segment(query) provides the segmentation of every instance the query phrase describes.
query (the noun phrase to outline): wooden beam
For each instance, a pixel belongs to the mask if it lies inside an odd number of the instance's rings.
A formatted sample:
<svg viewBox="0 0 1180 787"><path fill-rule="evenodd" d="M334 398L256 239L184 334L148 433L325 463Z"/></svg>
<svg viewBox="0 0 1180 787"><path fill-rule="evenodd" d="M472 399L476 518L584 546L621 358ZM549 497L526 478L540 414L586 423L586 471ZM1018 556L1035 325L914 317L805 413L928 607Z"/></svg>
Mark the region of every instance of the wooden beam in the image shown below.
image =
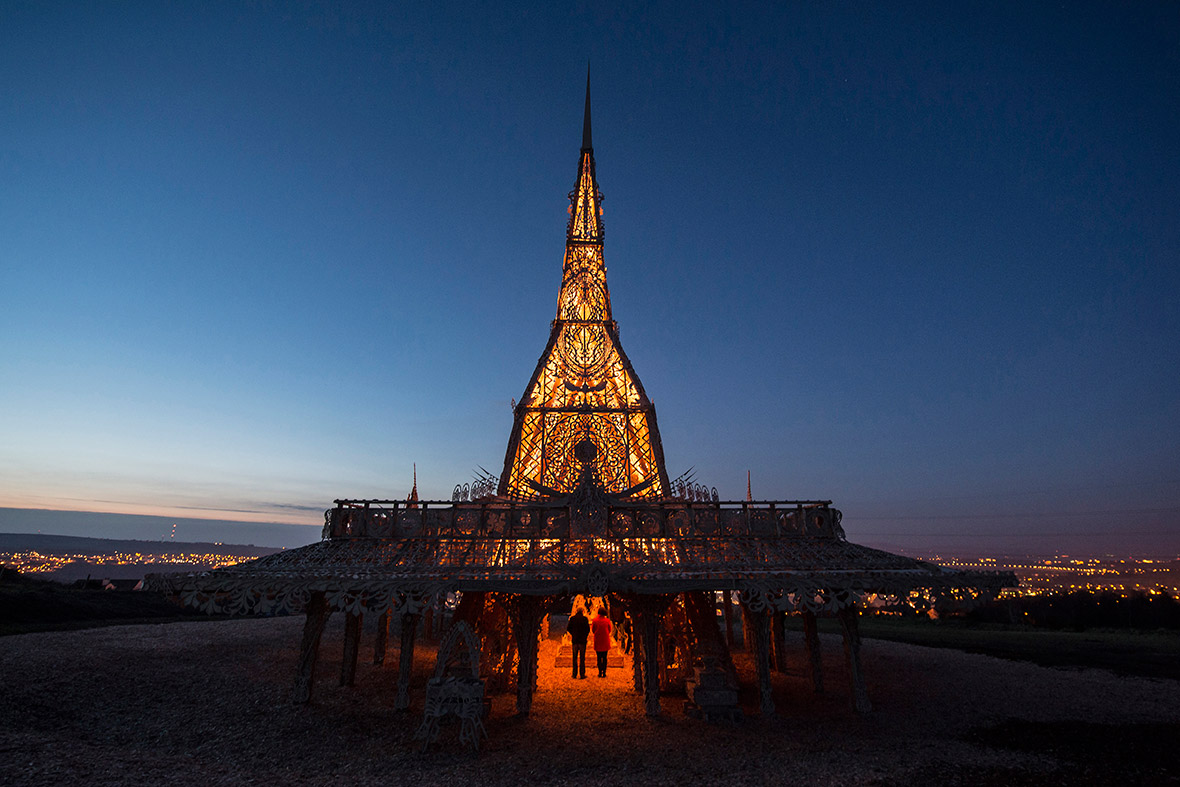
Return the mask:
<svg viewBox="0 0 1180 787"><path fill-rule="evenodd" d="M300 658L291 699L296 703L309 703L314 677L314 673L322 633L331 611L327 604L324 593L318 592L311 595L306 607L306 617L303 634Z"/></svg>

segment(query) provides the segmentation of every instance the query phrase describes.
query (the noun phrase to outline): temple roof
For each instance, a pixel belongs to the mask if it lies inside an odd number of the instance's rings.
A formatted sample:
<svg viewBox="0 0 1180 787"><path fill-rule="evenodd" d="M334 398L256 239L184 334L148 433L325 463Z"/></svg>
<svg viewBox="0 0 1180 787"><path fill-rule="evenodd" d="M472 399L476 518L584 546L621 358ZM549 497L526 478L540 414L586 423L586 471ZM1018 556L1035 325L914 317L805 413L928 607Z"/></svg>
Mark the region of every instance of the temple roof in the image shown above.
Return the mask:
<svg viewBox="0 0 1180 787"><path fill-rule="evenodd" d="M488 590L549 595L581 591L588 571L601 571L611 592L667 592L807 586L815 591L854 586L861 591L895 592L930 586L961 585L965 577L977 582L979 575L943 569L933 564L836 539L813 537L777 538L749 537L679 537L662 539L630 539L616 542L599 539L537 540L493 538L353 538L325 540L212 572L227 586L236 582L259 583L266 586L288 580L338 585L356 592L366 583L387 584L393 592L411 592L432 584L450 591Z"/></svg>
<svg viewBox="0 0 1180 787"><path fill-rule="evenodd" d="M847 542L840 526L840 513L823 501L772 501L623 503L595 506L572 500L528 504L379 501L343 501L328 514L324 541L211 572L152 577L153 583L213 611L243 611L270 607L297 608L310 592L326 592L338 606L380 610L457 591L496 591L536 595L627 593L677 593L694 590L738 590L747 603L786 610L840 608L869 593L904 599L917 590L934 599L969 601L1017 583L1011 574L963 572Z"/></svg>

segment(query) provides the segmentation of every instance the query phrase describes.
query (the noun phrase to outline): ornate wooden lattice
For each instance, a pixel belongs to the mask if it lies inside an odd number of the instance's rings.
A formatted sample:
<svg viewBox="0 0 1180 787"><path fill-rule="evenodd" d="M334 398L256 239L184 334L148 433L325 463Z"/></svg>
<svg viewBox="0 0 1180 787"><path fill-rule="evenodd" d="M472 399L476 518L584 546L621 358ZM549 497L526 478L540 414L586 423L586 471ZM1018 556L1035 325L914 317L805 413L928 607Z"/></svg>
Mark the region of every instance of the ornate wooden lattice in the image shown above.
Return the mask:
<svg viewBox="0 0 1180 787"><path fill-rule="evenodd" d="M613 321L603 253L602 195L597 186L591 138L589 92L587 88L584 134L575 189L570 194L570 216L557 313L547 346L517 407L498 494L523 500L573 492L583 475L590 472L606 492L638 499L654 499L668 495L669 487L654 409L619 342L617 324Z"/></svg>

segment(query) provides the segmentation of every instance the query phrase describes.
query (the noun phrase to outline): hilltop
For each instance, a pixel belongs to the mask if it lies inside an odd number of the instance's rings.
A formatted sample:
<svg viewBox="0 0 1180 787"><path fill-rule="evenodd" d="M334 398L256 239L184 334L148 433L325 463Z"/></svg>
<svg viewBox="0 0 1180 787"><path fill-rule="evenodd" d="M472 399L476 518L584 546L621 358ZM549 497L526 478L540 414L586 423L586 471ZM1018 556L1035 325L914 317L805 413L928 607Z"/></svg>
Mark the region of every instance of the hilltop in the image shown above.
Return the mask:
<svg viewBox="0 0 1180 787"><path fill-rule="evenodd" d="M75 554L82 555L137 554L154 555L184 553L195 554L218 552L243 556L257 557L281 551L279 548L246 544L227 544L220 542L199 542L164 540L113 539L35 533L0 533L0 553L35 551L45 554Z"/></svg>

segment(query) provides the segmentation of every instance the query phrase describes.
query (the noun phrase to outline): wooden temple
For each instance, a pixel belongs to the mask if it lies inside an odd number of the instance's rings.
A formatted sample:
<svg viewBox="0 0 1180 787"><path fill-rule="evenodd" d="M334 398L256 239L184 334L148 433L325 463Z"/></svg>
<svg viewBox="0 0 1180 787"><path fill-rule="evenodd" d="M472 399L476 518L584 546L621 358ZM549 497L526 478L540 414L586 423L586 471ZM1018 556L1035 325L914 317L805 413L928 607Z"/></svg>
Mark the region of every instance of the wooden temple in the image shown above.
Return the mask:
<svg viewBox="0 0 1180 787"><path fill-rule="evenodd" d="M628 636L637 691L644 693L647 714L660 714L660 674L672 656L690 668L689 700L708 717L736 713L736 677L726 638L718 624L717 598L723 598L726 616L737 599L755 654L762 714L775 713L770 675L780 657L784 616L801 616L814 687L822 691L816 617L836 616L843 630L856 711L870 710L859 658L858 615L868 599L939 606L971 603L1017 583L1011 574L961 572L848 542L841 527L841 512L825 500L719 500L715 491L668 478L654 408L621 345L607 287L602 206L593 153L588 80L582 142L571 204L557 312L547 345L516 409L501 476L458 488L450 501L417 500L384 500L338 500L326 513L322 541L204 574L156 575L154 584L209 612L296 611L307 615L294 698L308 701L323 625L333 610L346 613L342 682L352 684L363 616L380 615L377 646L383 656L386 626L392 615L401 621L400 671L395 707L411 706L410 670L418 623L424 614L447 606L466 627L448 640L487 639L490 618L480 612L494 601L502 610L498 639L514 645L518 711L527 715L535 688L539 633L546 613L576 596L608 598Z"/></svg>

